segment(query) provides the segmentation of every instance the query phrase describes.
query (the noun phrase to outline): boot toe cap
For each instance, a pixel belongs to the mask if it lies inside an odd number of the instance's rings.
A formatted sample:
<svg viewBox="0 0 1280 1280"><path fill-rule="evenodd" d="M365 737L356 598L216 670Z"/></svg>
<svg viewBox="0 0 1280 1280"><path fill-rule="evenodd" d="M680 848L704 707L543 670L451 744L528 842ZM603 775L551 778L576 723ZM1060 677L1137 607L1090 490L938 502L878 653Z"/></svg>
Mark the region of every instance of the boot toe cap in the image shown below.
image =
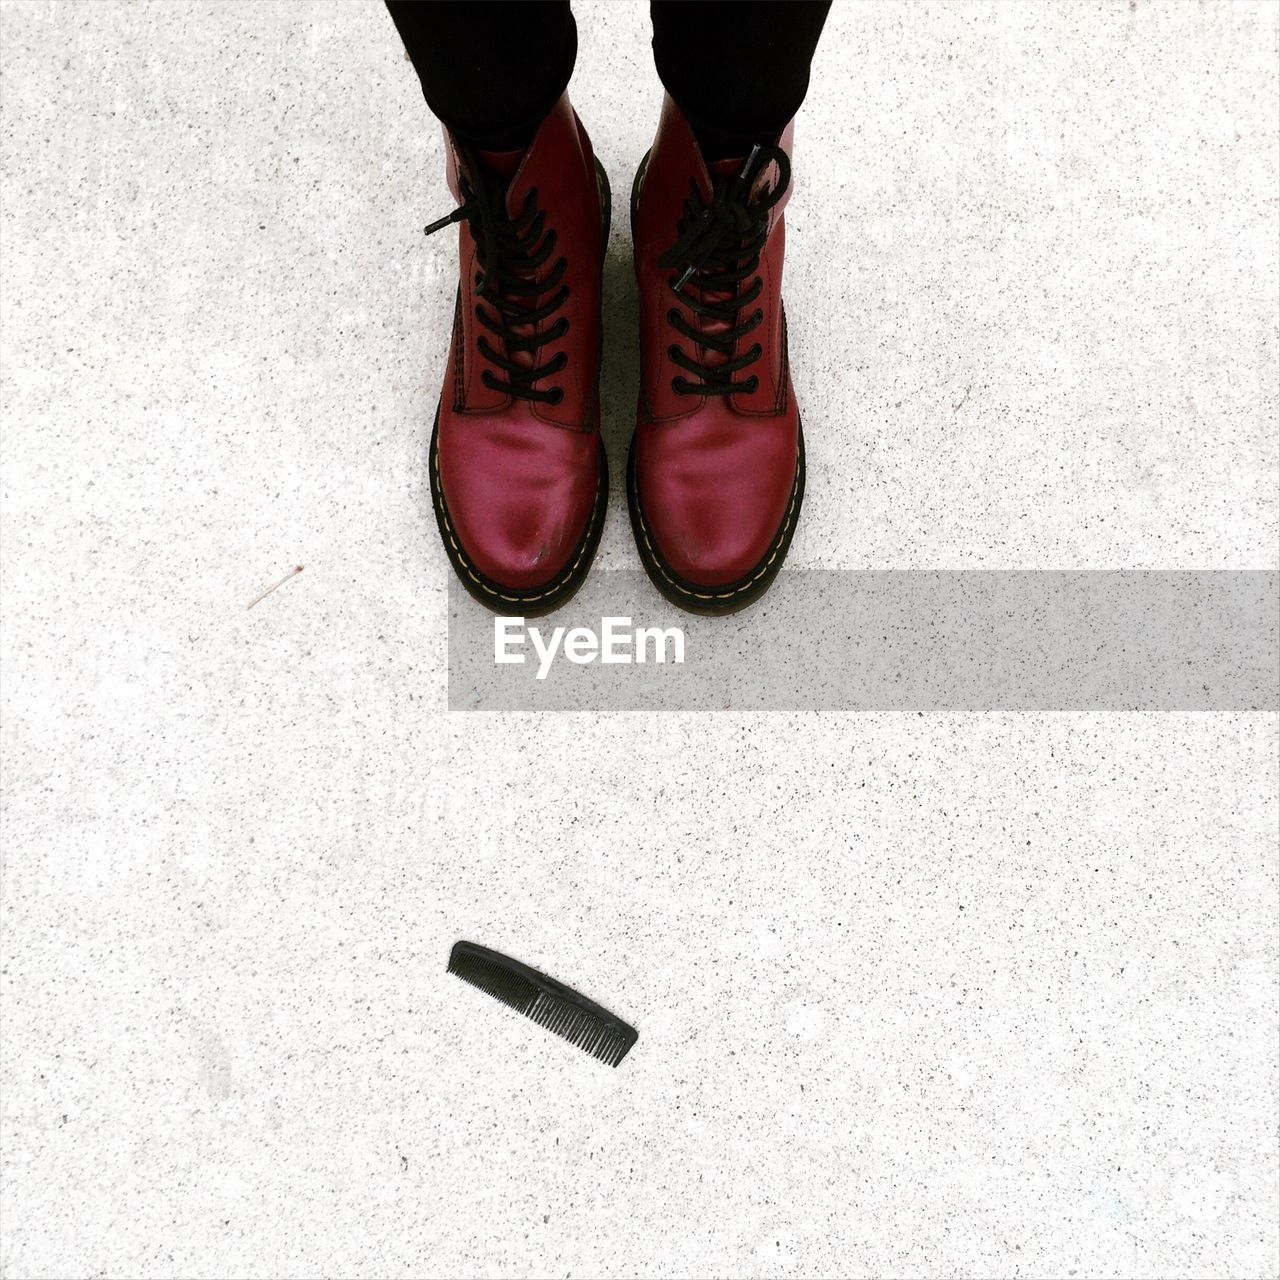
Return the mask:
<svg viewBox="0 0 1280 1280"><path fill-rule="evenodd" d="M454 452L442 446L438 458L438 482L443 500L442 515L451 549L477 585L520 596L551 589L573 572L575 558L582 553L596 505L598 481L594 440L590 440L589 462L567 455L581 450L522 448L486 449L473 439Z"/></svg>
<svg viewBox="0 0 1280 1280"><path fill-rule="evenodd" d="M722 587L735 584L768 567L769 556L779 548L788 524L796 488L798 458L793 436L774 432L774 437L750 450L742 450L736 441L726 457L714 450L691 456L686 450L642 450L638 474L638 494L644 526L656 556L678 578L691 586Z"/></svg>

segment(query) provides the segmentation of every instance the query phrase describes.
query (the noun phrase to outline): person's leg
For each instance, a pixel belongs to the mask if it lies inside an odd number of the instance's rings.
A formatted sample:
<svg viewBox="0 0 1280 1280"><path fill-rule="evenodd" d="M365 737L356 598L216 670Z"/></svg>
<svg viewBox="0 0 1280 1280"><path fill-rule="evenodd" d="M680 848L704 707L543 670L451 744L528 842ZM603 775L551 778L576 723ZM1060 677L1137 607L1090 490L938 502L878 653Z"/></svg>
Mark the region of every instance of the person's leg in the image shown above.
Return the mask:
<svg viewBox="0 0 1280 1280"><path fill-rule="evenodd" d="M775 140L799 109L807 91L811 62L831 3L802 0L751 0L729 3L719 0L653 0L651 7L654 59L662 84L690 123L707 160L746 154L754 143Z"/></svg>
<svg viewBox="0 0 1280 1280"><path fill-rule="evenodd" d="M525 147L566 88L575 63L577 44L576 26L567 0L492 0L488 4L469 0L386 0L388 9L417 73L429 108L455 136L483 149L502 151Z"/></svg>

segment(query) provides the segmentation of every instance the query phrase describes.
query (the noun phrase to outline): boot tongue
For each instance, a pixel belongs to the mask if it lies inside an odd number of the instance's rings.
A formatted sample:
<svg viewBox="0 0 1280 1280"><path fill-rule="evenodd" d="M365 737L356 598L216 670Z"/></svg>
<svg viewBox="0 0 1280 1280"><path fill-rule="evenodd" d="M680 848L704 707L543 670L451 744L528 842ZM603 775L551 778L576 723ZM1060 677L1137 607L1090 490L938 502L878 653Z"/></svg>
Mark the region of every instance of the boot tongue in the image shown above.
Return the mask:
<svg viewBox="0 0 1280 1280"><path fill-rule="evenodd" d="M508 181L514 175L526 153L526 150L502 151L482 151L476 153L479 159L488 172Z"/></svg>
<svg viewBox="0 0 1280 1280"><path fill-rule="evenodd" d="M707 163L707 170L715 184L719 185L723 181L729 181L741 174L747 163L747 154L739 156L714 160ZM698 319L698 327L707 334L718 335L728 330L732 326L727 322L703 316ZM725 363L731 358L713 350L704 348L703 356L708 366L712 367ZM734 295L723 291L705 291L701 295L706 302L725 303Z"/></svg>
<svg viewBox="0 0 1280 1280"><path fill-rule="evenodd" d="M720 159L708 163L708 170L713 178L732 177L740 173L746 165L747 159L745 155L736 158Z"/></svg>
<svg viewBox="0 0 1280 1280"><path fill-rule="evenodd" d="M529 148L509 151L477 151L476 155L484 171L484 179L489 187L499 208L505 208L510 216L514 215L512 181L528 153ZM534 353L523 351L508 352L507 356L516 364L531 369L535 363ZM512 323L511 331L520 337L532 337L534 332L533 326ZM531 307L535 305L535 301L530 300L525 304Z"/></svg>
<svg viewBox="0 0 1280 1280"><path fill-rule="evenodd" d="M731 179L743 173L751 156L748 150L737 157L716 160L708 163L708 171L714 180ZM767 163L759 166L752 179L749 194L753 202L769 184L770 176L774 166Z"/></svg>

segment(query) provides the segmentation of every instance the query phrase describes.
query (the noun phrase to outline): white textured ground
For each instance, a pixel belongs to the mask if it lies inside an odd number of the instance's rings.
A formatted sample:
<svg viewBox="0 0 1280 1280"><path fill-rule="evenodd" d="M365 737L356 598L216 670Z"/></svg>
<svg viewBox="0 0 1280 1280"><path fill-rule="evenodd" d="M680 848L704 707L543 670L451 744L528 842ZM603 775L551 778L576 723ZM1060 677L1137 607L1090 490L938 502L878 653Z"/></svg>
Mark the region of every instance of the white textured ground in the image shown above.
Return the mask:
<svg viewBox="0 0 1280 1280"><path fill-rule="evenodd" d="M1277 719L1226 715L445 715L445 574L421 469L452 305L448 246L419 229L448 208L439 140L389 20L377 3L3 5L4 688L3 1273L7 1276L1270 1276L1277 1273ZM1275 568L1277 561L1277 6L1275 4L838 4L799 126L787 296L811 471L794 564L826 567ZM615 184L616 227L609 281L608 445L619 477L634 388L623 200L659 107L642 5L582 3L575 99ZM510 950L597 995L640 1027L640 1045L614 1074L443 973L458 936ZM631 568L636 558L617 490L599 564ZM306 570L249 613L247 601L295 562Z"/></svg>

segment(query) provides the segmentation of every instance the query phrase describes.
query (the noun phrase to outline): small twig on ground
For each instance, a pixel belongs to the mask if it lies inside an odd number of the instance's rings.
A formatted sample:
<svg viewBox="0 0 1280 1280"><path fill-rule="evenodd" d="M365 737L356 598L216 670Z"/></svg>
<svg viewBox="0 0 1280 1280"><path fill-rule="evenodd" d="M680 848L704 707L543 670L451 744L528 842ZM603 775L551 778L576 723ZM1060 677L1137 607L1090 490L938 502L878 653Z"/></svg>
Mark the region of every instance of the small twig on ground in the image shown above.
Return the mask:
<svg viewBox="0 0 1280 1280"><path fill-rule="evenodd" d="M304 565L296 565L293 569L263 591L248 604L247 609L251 609L258 603L289 580L302 572Z"/></svg>

